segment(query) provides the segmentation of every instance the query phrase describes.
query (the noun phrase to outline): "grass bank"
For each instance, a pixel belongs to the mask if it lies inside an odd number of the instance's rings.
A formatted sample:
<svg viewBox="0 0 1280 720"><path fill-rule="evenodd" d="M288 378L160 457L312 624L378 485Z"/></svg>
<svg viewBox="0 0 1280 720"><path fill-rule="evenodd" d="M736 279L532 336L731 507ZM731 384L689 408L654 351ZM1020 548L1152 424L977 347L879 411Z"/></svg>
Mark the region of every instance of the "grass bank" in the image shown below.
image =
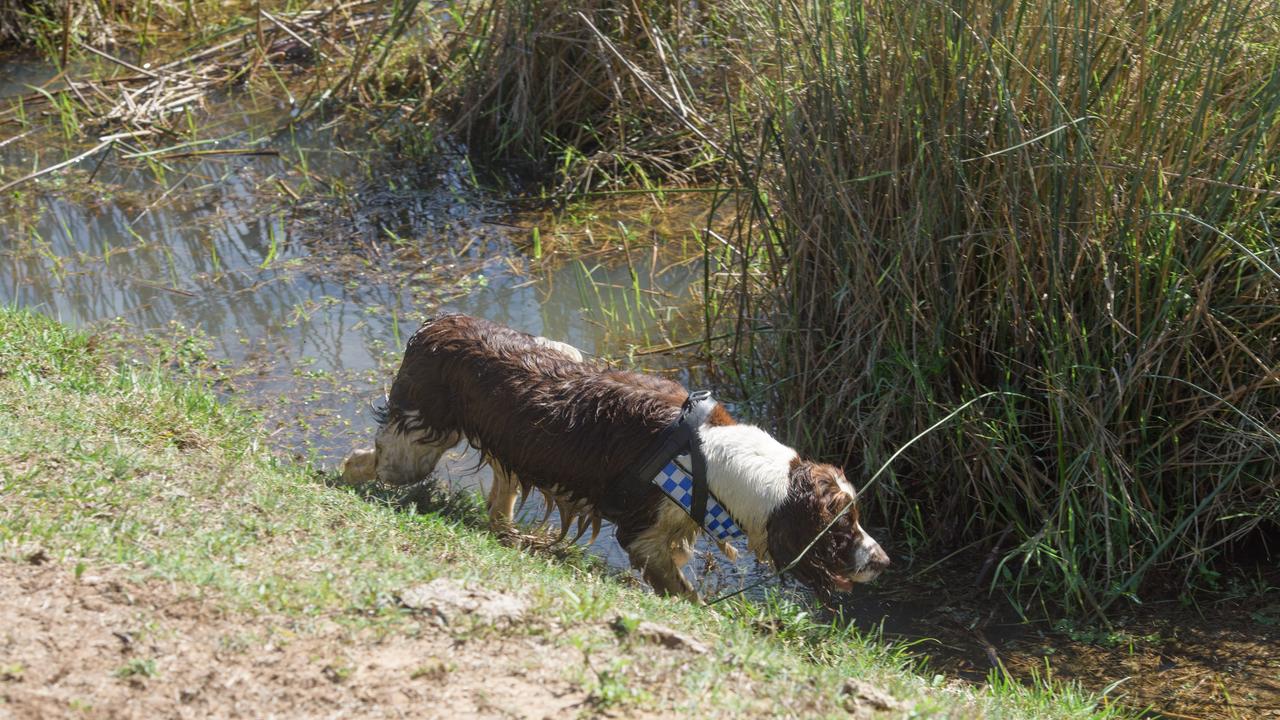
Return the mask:
<svg viewBox="0 0 1280 720"><path fill-rule="evenodd" d="M441 634L477 653L513 637L575 657L559 678L584 696L584 716L622 707L627 713L701 714L713 708L755 715L843 715L846 705L866 714L901 715L909 703L918 717L1116 717L1117 712L1070 688L1049 690L999 682L980 689L940 684L912 672L902 654L855 631L816 624L804 609L779 600L710 610L656 597L584 560L560 560L504 546L474 523L476 515L456 509L416 514L327 485L315 470L275 460L251 417L219 401L193 377L169 377L160 369L123 361L109 343L26 312L4 310L0 320L0 546L5 563L45 562L69 582L106 574L140 597L158 582L167 592L249 632L269 617L276 640L309 648L312 675L346 677L331 661L338 649L314 645L321 625L347 628L351 645ZM526 598L530 609L519 625L505 630L474 625L438 628L395 601L408 586L443 577ZM626 635L641 619L665 624L704 642L711 650L696 656L646 645ZM144 655L121 660L113 680L125 687L179 669ZM848 677L879 687L897 709L882 712L841 692ZM0 700L23 697L15 684L38 675L32 668L11 671L0 679ZM443 687L464 680L460 671L433 674Z"/></svg>

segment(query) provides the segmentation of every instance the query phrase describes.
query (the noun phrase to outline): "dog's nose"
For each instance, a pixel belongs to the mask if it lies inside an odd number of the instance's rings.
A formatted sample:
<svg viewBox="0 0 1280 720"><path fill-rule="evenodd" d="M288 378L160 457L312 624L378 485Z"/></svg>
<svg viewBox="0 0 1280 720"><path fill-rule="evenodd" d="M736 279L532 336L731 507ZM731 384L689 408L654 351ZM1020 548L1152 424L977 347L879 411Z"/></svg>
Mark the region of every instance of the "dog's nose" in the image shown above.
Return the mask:
<svg viewBox="0 0 1280 720"><path fill-rule="evenodd" d="M881 547L877 544L868 557L868 569L872 570L878 573L887 568L891 563L889 556L885 553Z"/></svg>

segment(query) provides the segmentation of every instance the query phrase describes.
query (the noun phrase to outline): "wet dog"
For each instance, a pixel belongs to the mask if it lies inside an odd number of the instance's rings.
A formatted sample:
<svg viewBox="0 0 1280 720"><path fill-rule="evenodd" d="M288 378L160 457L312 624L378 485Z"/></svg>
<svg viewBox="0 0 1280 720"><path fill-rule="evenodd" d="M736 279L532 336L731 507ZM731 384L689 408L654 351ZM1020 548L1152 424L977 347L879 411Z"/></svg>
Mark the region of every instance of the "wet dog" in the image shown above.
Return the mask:
<svg viewBox="0 0 1280 720"><path fill-rule="evenodd" d="M616 538L647 582L659 592L697 598L680 568L689 560L700 525L655 485L624 489L629 473L668 426L679 417L688 393L680 384L660 377L611 369L585 361L575 348L464 315L445 315L426 321L411 339L379 420L374 449L354 451L343 466L346 481L410 485L428 477L445 451L464 440L494 466L495 483L489 497L489 517L494 524L510 523L517 493L537 489L548 495L561 511L565 531L574 516L597 527L601 518L616 524ZM786 567L804 553L790 573L817 591L845 590L875 577L890 563L886 554L859 524L855 492L838 467L806 460L759 428L737 422L718 404L698 432L710 491L746 534L750 551L776 567Z"/></svg>

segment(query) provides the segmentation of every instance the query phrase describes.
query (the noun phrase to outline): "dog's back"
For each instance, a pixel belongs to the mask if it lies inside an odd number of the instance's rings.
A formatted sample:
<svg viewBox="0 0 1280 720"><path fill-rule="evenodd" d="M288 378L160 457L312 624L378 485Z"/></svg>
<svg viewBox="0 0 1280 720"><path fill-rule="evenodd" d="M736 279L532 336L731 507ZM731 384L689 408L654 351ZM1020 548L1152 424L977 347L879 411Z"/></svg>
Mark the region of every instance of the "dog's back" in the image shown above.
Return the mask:
<svg viewBox="0 0 1280 720"><path fill-rule="evenodd" d="M657 377L607 369L577 360L529 335L477 318L461 315L445 315L425 322L411 340L388 397L387 429L427 446L456 443L461 437L519 475L523 484L542 486L575 501L583 499L601 510L607 520L623 520L608 501L609 486L647 448L652 438L677 417L687 392L680 384Z"/></svg>

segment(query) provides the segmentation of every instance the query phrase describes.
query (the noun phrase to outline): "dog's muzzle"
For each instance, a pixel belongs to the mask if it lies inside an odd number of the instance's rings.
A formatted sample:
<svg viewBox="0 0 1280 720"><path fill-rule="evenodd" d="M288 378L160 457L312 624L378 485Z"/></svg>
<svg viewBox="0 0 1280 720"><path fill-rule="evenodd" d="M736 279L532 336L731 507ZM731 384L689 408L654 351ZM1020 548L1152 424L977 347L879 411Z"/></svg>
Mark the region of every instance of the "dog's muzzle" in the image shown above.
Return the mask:
<svg viewBox="0 0 1280 720"><path fill-rule="evenodd" d="M837 584L841 590L850 590L853 584L872 581L891 564L887 554L875 540L859 525L855 528L860 532L862 537L861 541L854 551L852 561L839 577Z"/></svg>

